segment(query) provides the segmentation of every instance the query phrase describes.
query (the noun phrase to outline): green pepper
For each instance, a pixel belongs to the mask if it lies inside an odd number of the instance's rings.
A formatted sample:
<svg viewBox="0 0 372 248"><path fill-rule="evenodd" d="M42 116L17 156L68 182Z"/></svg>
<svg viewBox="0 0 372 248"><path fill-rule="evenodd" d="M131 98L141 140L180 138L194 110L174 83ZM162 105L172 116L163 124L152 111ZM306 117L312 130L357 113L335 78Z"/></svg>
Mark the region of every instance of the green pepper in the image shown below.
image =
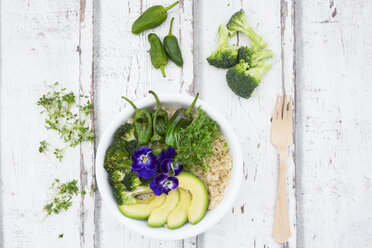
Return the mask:
<svg viewBox="0 0 372 248"><path fill-rule="evenodd" d="M187 110L183 108L177 110L168 122L167 125L165 136L165 143L169 146L175 148L177 147L177 141L180 130L186 127L192 123L193 119L191 112L198 98L199 94L198 92L194 100L190 106Z"/></svg>
<svg viewBox="0 0 372 248"><path fill-rule="evenodd" d="M134 105L134 103L127 98L123 96L121 97L126 100L134 109L136 113L134 117L133 123L135 134L136 137L139 144L142 145L148 144L152 136L152 119L150 114L148 110L144 108L140 110Z"/></svg>
<svg viewBox="0 0 372 248"><path fill-rule="evenodd" d="M153 137L152 135L150 146L156 156L157 155L164 149L164 141L163 137L158 134L156 127L158 118L157 119L159 112L160 108L158 108L155 112L152 119L153 121Z"/></svg>
<svg viewBox="0 0 372 248"><path fill-rule="evenodd" d="M162 73L163 77L166 77L164 69L165 66L168 62L168 58L166 54L165 50L161 42L161 41L157 35L151 32L148 36L149 44L150 42L151 47L149 51L151 58L152 65L157 69L160 68L160 69Z"/></svg>
<svg viewBox="0 0 372 248"><path fill-rule="evenodd" d="M177 65L182 67L183 63L183 60L180 48L178 42L177 38L172 34L172 29L174 18L172 18L170 25L169 34L164 38L163 42L165 50L169 58Z"/></svg>
<svg viewBox="0 0 372 248"><path fill-rule="evenodd" d="M168 120L168 113L164 110L161 107L161 105L158 97L155 92L154 92L150 90L149 93L153 95L156 101L157 106L156 110L151 113L152 114L152 118L157 120L154 120L156 124L155 127L158 134L162 136L166 133L165 132Z"/></svg>
<svg viewBox="0 0 372 248"><path fill-rule="evenodd" d="M167 16L167 11L172 8L180 2L178 1L175 2L167 7L164 7L160 5L153 6L149 8L141 15L136 19L132 26L132 33L134 34L138 34L147 29L153 28L158 26L164 22L166 20Z"/></svg>

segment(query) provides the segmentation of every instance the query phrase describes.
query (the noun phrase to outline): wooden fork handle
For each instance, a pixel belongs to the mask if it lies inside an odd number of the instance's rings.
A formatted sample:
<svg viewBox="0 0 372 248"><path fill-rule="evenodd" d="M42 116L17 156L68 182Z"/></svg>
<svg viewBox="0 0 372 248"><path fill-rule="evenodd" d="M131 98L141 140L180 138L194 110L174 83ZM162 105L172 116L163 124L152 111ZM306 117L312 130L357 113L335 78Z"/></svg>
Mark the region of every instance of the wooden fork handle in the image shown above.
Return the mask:
<svg viewBox="0 0 372 248"><path fill-rule="evenodd" d="M284 243L288 240L291 235L289 223L288 207L286 189L286 166L287 148L285 149L278 150L280 159L279 181L278 194L276 205L274 222L272 235L276 242L280 243Z"/></svg>

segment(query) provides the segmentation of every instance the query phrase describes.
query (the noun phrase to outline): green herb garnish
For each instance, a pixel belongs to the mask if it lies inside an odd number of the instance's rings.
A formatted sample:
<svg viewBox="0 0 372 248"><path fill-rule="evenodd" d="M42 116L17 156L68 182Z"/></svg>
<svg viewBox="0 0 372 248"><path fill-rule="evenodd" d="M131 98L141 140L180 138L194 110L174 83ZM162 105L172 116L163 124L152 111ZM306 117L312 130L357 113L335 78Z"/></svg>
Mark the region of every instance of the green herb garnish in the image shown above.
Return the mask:
<svg viewBox="0 0 372 248"><path fill-rule="evenodd" d="M64 234L62 234L64 233L60 234L59 233L58 238L63 238Z"/></svg>
<svg viewBox="0 0 372 248"><path fill-rule="evenodd" d="M66 144L66 147L52 149L57 159L61 161L67 147L75 147L79 144L86 141L92 142L94 140L94 136L93 132L86 123L85 118L89 116L93 107L89 100L84 104L81 105L76 103L74 92L67 93L65 88L58 90L58 82L48 87L49 91L38 100L37 105L43 107L43 111L40 113L44 113L47 115L45 119L45 128L57 131L60 136ZM45 140L40 143L39 152L45 152L48 144ZM89 98L86 96L80 96L83 98Z"/></svg>
<svg viewBox="0 0 372 248"><path fill-rule="evenodd" d="M177 140L177 152L176 161L183 163L186 169L190 169L192 165L201 166L204 171L208 170L209 166L206 162L206 159L211 157L213 152L212 148L212 144L215 138L220 135L219 131L219 127L217 123L213 120L207 116L206 112L199 107L198 110L198 117L194 118L194 119L190 125L180 131Z"/></svg>
<svg viewBox="0 0 372 248"><path fill-rule="evenodd" d="M48 149L48 147L50 144L44 140L40 142L39 151L41 153L43 153L47 151Z"/></svg>
<svg viewBox="0 0 372 248"><path fill-rule="evenodd" d="M44 209L47 213L47 215L51 215L52 213L57 214L59 214L62 210L67 211L72 204L72 199L74 195L78 195L79 191L79 189L77 185L77 180L73 180L65 183L60 183L60 179L55 179L50 188L50 190L52 193L52 199L49 203L44 206Z"/></svg>
<svg viewBox="0 0 372 248"><path fill-rule="evenodd" d="M55 148L53 153L58 160L61 161L62 161L62 157L63 159L65 149L61 148L63 149L59 148Z"/></svg>

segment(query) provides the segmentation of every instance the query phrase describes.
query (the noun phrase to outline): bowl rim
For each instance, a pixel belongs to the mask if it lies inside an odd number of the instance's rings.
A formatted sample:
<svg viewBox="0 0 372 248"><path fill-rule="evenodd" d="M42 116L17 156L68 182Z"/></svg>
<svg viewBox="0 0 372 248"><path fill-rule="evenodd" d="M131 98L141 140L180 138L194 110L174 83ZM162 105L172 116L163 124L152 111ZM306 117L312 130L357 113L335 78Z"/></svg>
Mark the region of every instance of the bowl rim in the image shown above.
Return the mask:
<svg viewBox="0 0 372 248"><path fill-rule="evenodd" d="M144 220L136 220L122 215L118 209L117 204L113 207L112 200L113 198L111 188L108 182L107 173L103 166L104 157L108 146L112 143L112 136L116 129L124 122L134 115L134 110L129 104L113 118L102 134L99 143L96 154L95 167L95 174L97 186L104 204L118 221L123 224L128 228L147 237L164 240L176 240L188 238L200 234L218 223L224 217L235 201L239 192L243 173L243 163L241 145L232 127L226 119L214 108L199 98L197 102L196 106L201 106L204 111L213 119L218 123L227 141L233 160L233 165L229 182L225 190L224 195L222 200L216 208L212 210L207 210L206 216L197 224L187 228L187 230L183 230L185 226L175 229L170 230L165 227L155 228L146 226L138 223ZM158 94L159 99L166 107L168 102L173 102L172 105L185 105L190 104L195 97L182 94ZM151 95L132 102L140 109L144 107L149 108L156 105L155 99ZM226 193L228 188L229 194ZM205 218L211 216L207 219Z"/></svg>

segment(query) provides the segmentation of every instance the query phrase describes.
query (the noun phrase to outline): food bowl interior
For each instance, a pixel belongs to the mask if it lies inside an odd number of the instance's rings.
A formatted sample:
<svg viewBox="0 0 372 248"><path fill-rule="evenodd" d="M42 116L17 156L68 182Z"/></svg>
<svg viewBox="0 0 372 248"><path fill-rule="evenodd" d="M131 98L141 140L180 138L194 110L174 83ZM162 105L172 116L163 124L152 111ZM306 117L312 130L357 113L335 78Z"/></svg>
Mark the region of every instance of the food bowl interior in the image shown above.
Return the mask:
<svg viewBox="0 0 372 248"><path fill-rule="evenodd" d="M213 108L201 100L197 100L196 107L201 106L211 118L219 124L220 128L228 143L230 152L233 158L233 167L229 183L225 191L223 199L217 207L212 210L208 210L205 216L198 224L194 225L188 223L177 229L171 230L164 227L154 228L147 226L146 220L135 220L122 215L118 208L115 200L113 196L111 187L108 181L108 174L103 167L105 154L106 150L113 141L113 136L117 128L126 121L134 116L135 112L129 104L123 111L119 113L102 135L97 152L96 165L96 177L98 188L104 203L114 215L116 219L132 230L153 238L169 240L181 239L197 235L211 227L221 220L226 213L232 206L239 191L242 174L242 163L243 165L241 150L239 142L233 130L230 125L221 114L220 114ZM159 95L159 99L163 106L176 109L181 107L188 108L193 101L193 97L184 95ZM154 98L150 96L135 102L138 108L144 108L153 109L156 105Z"/></svg>

